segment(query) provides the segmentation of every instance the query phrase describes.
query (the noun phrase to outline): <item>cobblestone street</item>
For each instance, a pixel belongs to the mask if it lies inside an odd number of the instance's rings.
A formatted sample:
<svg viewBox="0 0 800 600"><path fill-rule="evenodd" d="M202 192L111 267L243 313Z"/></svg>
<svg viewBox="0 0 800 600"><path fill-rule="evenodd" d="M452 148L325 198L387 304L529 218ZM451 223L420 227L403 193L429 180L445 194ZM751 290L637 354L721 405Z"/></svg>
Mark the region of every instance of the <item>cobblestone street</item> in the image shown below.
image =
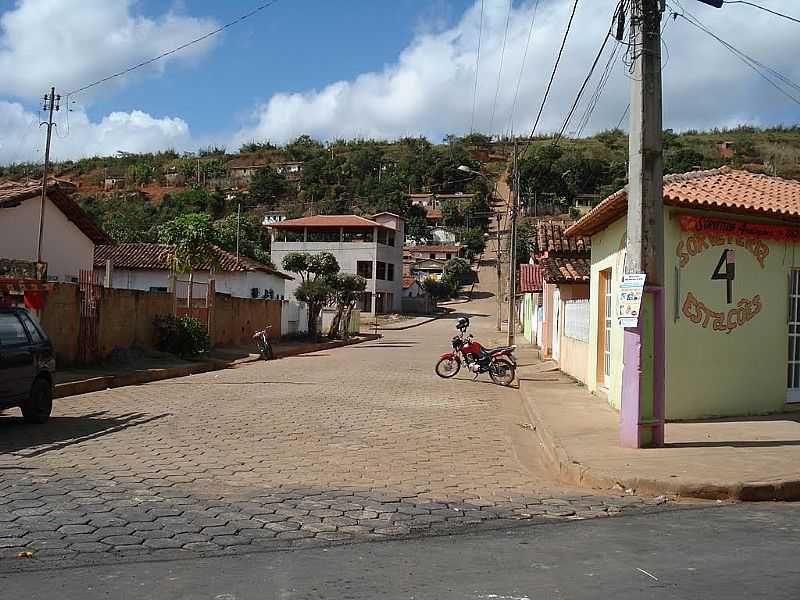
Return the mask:
<svg viewBox="0 0 800 600"><path fill-rule="evenodd" d="M235 369L58 400L52 420L46 426L26 426L12 413L0 419L0 569L20 567L18 553L31 550L39 561L105 560L129 557L190 555L194 553L235 552L457 531L483 525L599 517L647 507L647 500L630 496L601 496L561 489L551 484L536 458L535 434L519 426L525 422L518 393L461 373L455 380L441 380L433 372L433 365L453 334L453 320L445 319L414 329L387 333L380 341Z"/></svg>

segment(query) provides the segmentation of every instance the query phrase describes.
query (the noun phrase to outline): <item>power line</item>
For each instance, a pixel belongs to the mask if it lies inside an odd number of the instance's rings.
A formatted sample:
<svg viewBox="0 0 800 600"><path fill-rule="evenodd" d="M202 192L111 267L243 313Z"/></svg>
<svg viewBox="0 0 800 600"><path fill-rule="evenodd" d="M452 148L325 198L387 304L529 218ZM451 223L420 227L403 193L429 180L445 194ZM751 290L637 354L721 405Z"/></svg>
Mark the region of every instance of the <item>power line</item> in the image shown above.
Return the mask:
<svg viewBox="0 0 800 600"><path fill-rule="evenodd" d="M556 74L562 57L563 53L573 22L579 0L575 0L557 57L556 61L539 110L529 137L522 151L518 160L523 160L532 141L540 120L547 100Z"/></svg>
<svg viewBox="0 0 800 600"><path fill-rule="evenodd" d="M81 87L66 94L68 96L79 93L118 77L125 75L133 71L153 63L161 59L176 53L184 49L207 39L249 18L275 4L279 0L270 0L249 12L226 24L206 34L137 64Z"/></svg>
<svg viewBox="0 0 800 600"><path fill-rule="evenodd" d="M742 4L751 6L761 10L772 14L795 22L800 24L800 19L785 14L768 8L755 3L744 0L725 0L724 3L727 4Z"/></svg>
<svg viewBox="0 0 800 600"><path fill-rule="evenodd" d="M536 0L533 10L529 29L520 70L517 82L513 101L511 111L509 123L509 129L513 138L514 126L514 120L520 87L525 68L527 56L535 22L540 0Z"/></svg>
<svg viewBox="0 0 800 600"><path fill-rule="evenodd" d="M800 105L800 96L796 96L787 90L772 78L800 92L800 86L796 83L781 73L753 58L718 36L709 29L696 17L684 10L680 13L673 11L672 15L675 18L680 17L690 24L713 38L721 44L772 86L792 101Z"/></svg>
<svg viewBox="0 0 800 600"><path fill-rule="evenodd" d="M508 7L507 16L500 58L497 82L496 91L492 108L488 133L491 135L494 121L496 108L501 85L501 81L504 57L512 8L513 1L509 0Z"/></svg>
<svg viewBox="0 0 800 600"><path fill-rule="evenodd" d="M630 102L629 102L626 107L626 108L623 113L619 120L615 129L620 129L623 122L630 110Z"/></svg>
<svg viewBox="0 0 800 600"><path fill-rule="evenodd" d="M473 96L473 102L470 129L471 134L474 130L474 126L476 107L478 92L479 66L482 32L483 27L484 5L484 0L481 0L480 23L476 57L475 78Z"/></svg>

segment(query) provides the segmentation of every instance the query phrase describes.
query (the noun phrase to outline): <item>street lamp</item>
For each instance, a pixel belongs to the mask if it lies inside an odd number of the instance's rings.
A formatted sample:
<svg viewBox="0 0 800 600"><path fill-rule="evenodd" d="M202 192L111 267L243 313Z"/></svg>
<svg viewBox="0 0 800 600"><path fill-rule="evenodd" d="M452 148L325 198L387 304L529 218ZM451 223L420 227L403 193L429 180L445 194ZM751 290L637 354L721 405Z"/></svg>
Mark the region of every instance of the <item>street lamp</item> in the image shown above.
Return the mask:
<svg viewBox="0 0 800 600"><path fill-rule="evenodd" d="M501 225L501 213L496 211L496 226L497 230L496 249L496 270L497 280L496 301L497 305L496 312L496 331L502 331L502 283L501 260L501 241L500 237ZM479 171L473 169L466 165L458 165L457 170L465 173L469 173L483 178L486 182L492 186L492 196L496 198L497 182L489 179L489 177Z"/></svg>

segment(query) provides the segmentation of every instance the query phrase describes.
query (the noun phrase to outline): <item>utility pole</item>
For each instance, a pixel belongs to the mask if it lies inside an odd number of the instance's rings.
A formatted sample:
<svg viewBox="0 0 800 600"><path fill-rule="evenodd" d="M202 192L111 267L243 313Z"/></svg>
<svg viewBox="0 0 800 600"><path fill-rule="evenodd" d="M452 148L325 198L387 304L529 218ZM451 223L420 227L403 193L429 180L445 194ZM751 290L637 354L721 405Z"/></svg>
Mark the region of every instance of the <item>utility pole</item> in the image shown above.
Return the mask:
<svg viewBox="0 0 800 600"><path fill-rule="evenodd" d="M508 315L508 332L507 345L513 345L515 341L515 314L516 308L515 304L516 286L516 248L517 244L516 235L516 230L518 206L520 177L519 170L516 137L514 141L512 176L510 217L511 221L510 234L511 238L509 244L510 250L509 254Z"/></svg>
<svg viewBox="0 0 800 600"><path fill-rule="evenodd" d="M236 233L236 261L238 265L239 260L240 238L240 229L241 207L241 201L237 205Z"/></svg>
<svg viewBox="0 0 800 600"><path fill-rule="evenodd" d="M661 37L662 0L632 0L630 21L633 41L634 70L631 79L629 152L629 182L627 224L627 249L624 268L626 274L646 274L646 286L637 327L624 329L624 366L620 440L623 446L634 447L663 444L664 397L664 300L663 296L664 274L662 116ZM648 371L652 377L652 397L645 397L649 392L641 382ZM644 351L645 347L652 349L652 362Z"/></svg>
<svg viewBox="0 0 800 600"><path fill-rule="evenodd" d="M496 271L497 279L496 302L496 331L500 332L502 329L502 283L501 260L501 233L502 213L498 211L496 214Z"/></svg>
<svg viewBox="0 0 800 600"><path fill-rule="evenodd" d="M39 125L47 125L47 134L44 165L42 182L40 214L38 235L37 252L37 262L42 264L42 250L45 212L47 192L47 185L50 163L50 153L52 129L55 125L53 122L53 112L59 110L60 96L55 94L55 87L51 87L50 93L44 95L43 110L49 111L48 121Z"/></svg>

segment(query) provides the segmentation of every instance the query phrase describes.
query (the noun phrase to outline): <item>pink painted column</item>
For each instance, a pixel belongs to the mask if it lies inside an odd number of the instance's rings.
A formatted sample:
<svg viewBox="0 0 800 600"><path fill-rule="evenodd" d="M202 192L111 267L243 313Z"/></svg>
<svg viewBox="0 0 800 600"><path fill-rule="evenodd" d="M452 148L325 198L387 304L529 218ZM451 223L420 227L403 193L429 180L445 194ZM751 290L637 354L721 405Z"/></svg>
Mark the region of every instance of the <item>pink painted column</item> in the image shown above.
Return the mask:
<svg viewBox="0 0 800 600"><path fill-rule="evenodd" d="M641 314L637 327L624 329L623 346L623 368L619 439L622 447L642 448L647 441L646 436L650 438L648 446L661 447L664 443L665 399L665 340L664 289L659 287L645 286L645 294L652 295L653 331L643 331L643 318ZM642 351L644 336L652 336L653 359L652 364L642 365ZM645 369L652 369L652 396L642 398L642 377L647 374ZM643 419L642 414L642 405L647 402L653 402L650 412L652 418ZM648 429L652 431L650 437L641 434ZM648 309L643 298L643 311Z"/></svg>

